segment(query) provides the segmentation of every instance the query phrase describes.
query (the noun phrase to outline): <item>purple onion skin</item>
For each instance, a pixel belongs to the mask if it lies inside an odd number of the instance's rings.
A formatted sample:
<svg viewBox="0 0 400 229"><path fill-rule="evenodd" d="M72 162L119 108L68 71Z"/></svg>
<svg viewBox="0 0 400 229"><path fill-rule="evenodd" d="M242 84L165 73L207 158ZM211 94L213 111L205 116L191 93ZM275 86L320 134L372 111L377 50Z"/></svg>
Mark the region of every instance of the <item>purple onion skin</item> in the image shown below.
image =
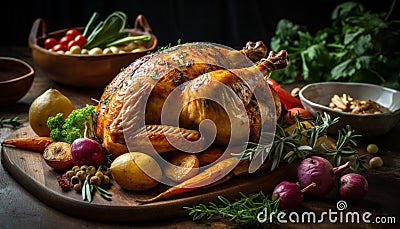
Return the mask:
<svg viewBox="0 0 400 229"><path fill-rule="evenodd" d="M300 186L296 183L294 183L286 181L283 181L277 185L274 189L272 195L272 199L274 200L278 198L280 199L279 201L279 205L282 209L287 210L294 210L299 207L303 200L303 194L301 191Z"/></svg>
<svg viewBox="0 0 400 229"><path fill-rule="evenodd" d="M340 179L340 183L339 192L340 197L344 200L352 202L357 202L363 200L366 195L368 191L368 183L365 177L359 174L353 173L343 175Z"/></svg>
<svg viewBox="0 0 400 229"><path fill-rule="evenodd" d="M106 157L104 150L100 143L94 140L87 138L80 138L75 140L74 140L72 144L71 145L71 150L72 158L75 164L79 166L84 165L88 165L99 166L105 163Z"/></svg>
<svg viewBox="0 0 400 229"><path fill-rule="evenodd" d="M338 167L333 168L332 164L326 159L318 156L313 156L303 160L298 167L297 172L298 179L301 187L305 187L309 185L313 182L316 182L316 187L308 191L307 193L314 196L323 196L327 194L332 188L334 184L336 179L336 175L340 173L349 167L349 161L345 164Z"/></svg>

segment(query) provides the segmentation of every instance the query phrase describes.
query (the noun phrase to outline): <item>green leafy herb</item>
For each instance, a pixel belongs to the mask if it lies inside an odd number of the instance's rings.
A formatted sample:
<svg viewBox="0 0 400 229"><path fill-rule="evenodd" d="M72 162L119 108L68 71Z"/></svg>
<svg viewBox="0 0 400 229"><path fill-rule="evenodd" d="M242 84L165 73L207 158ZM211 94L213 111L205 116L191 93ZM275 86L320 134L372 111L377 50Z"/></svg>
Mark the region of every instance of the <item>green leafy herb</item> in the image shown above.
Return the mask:
<svg viewBox="0 0 400 229"><path fill-rule="evenodd" d="M289 163L297 159L302 159L314 155L318 155L326 158L331 161L334 165L338 166L342 164L346 161L353 160L351 168L356 172L360 168L366 168L366 163L367 157L364 155L359 155L355 149L357 145L356 138L360 137L350 126L338 131L338 139L334 149L330 148L325 142L319 140L326 135L328 128L339 121L339 118L332 119L326 112L322 116L319 112L314 120L306 120L312 126L306 127L304 123L299 121L296 115L296 128L292 131L285 130L281 125L277 124L276 131L274 134L274 140L269 144L264 144L248 142L244 151L234 155L244 159L251 159L258 156L264 161L268 159L272 160L271 171L275 170L284 159ZM264 134L261 138L269 137ZM319 148L321 146L322 150Z"/></svg>
<svg viewBox="0 0 400 229"><path fill-rule="evenodd" d="M23 124L22 123L19 118L20 117L16 116L9 118L1 117L0 120L0 128L4 127L5 125L9 125L13 127L14 128L18 127Z"/></svg>
<svg viewBox="0 0 400 229"><path fill-rule="evenodd" d="M68 143L72 143L75 139L83 137L85 132L85 123L87 122L89 125L89 138L95 138L94 131L94 122L97 116L96 108L92 105L88 105L82 108L73 110L66 119L61 113L60 113L55 116L49 117L47 121L47 124L50 129L50 137L55 141L63 141Z"/></svg>
<svg viewBox="0 0 400 229"><path fill-rule="evenodd" d="M316 32L314 36L303 26L297 25L287 19L283 19L278 22L275 33L271 40L271 49L276 50L285 49L290 54L291 64L285 69L272 72L271 77L281 83L293 83L298 76L309 82L335 81L365 82L379 84L400 90L400 69L398 63L400 59L400 20L388 20L393 11L396 0L393 0L391 7L387 13L376 13L366 10L361 3L347 2L337 5L331 14L332 24Z"/></svg>
<svg viewBox="0 0 400 229"><path fill-rule="evenodd" d="M219 206L211 201L209 205L201 204L191 207L184 207L190 216L192 216L194 221L206 220L210 220L214 218L222 218L227 219L232 222L237 224L249 226L256 226L260 224L257 218L258 214L261 212L267 211L272 219L267 218L266 222L272 222L276 224L278 223L276 216L279 211L279 197L275 200L271 199L262 192L254 194L247 195L240 193L240 197L232 202L222 196L218 196L218 198L221 203Z"/></svg>
<svg viewBox="0 0 400 229"><path fill-rule="evenodd" d="M98 191L96 192L100 194L100 196L109 201L113 200L112 199L112 194L110 193L106 190L97 185L90 184L90 175L86 175L86 177L83 184L81 192L82 198L82 200L90 202L92 202L94 193L93 190Z"/></svg>

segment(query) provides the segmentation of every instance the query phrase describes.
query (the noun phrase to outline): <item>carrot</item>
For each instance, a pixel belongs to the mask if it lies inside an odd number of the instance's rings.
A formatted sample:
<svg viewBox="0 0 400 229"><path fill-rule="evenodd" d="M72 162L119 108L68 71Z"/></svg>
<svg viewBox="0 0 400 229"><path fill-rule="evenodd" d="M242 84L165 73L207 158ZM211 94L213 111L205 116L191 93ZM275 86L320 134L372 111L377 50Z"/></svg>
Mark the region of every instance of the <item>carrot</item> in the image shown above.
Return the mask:
<svg viewBox="0 0 400 229"><path fill-rule="evenodd" d="M21 149L43 152L47 145L53 142L51 138L49 137L26 137L28 138L23 138L7 139L2 142L1 145L8 146L13 146Z"/></svg>
<svg viewBox="0 0 400 229"><path fill-rule="evenodd" d="M307 110L303 108L297 107L289 109L288 109L287 113L284 116L284 124L289 125L296 123L295 115L299 120L300 121L310 119L314 118L313 117L311 113Z"/></svg>
<svg viewBox="0 0 400 229"><path fill-rule="evenodd" d="M135 201L142 203L147 203L166 198L179 194L194 190L199 188L210 184L222 178L230 172L237 164L239 159L235 157L231 157L221 161L208 168L202 172L191 178L177 185L172 187L156 196L152 198L147 199L137 200Z"/></svg>

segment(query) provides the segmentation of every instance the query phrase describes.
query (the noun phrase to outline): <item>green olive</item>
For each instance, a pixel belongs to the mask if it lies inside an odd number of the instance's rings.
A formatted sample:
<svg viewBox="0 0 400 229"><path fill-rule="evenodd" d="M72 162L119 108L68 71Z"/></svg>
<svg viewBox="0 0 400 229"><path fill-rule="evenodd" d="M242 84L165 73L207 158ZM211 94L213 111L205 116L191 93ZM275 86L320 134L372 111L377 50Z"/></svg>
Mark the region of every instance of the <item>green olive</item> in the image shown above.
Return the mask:
<svg viewBox="0 0 400 229"><path fill-rule="evenodd" d="M88 166L86 170L86 174L92 176L96 173L96 170L94 166Z"/></svg>
<svg viewBox="0 0 400 229"><path fill-rule="evenodd" d="M82 170L81 170L77 172L76 175L79 179L79 180L83 181L84 180L86 176L86 172Z"/></svg>
<svg viewBox="0 0 400 229"><path fill-rule="evenodd" d="M82 170L86 172L86 171L88 167L87 165L82 165L80 168L80 170Z"/></svg>
<svg viewBox="0 0 400 229"><path fill-rule="evenodd" d="M66 173L66 177L69 179L72 179L70 178L76 174L75 171L71 170L68 170Z"/></svg>
<svg viewBox="0 0 400 229"><path fill-rule="evenodd" d="M80 167L78 166L73 166L71 170L75 172L75 173L80 170Z"/></svg>
<svg viewBox="0 0 400 229"><path fill-rule="evenodd" d="M77 192L81 190L82 188L82 184L80 183L75 184L73 186L73 190L77 191Z"/></svg>
<svg viewBox="0 0 400 229"><path fill-rule="evenodd" d="M75 175L71 177L71 184L75 185L76 184L80 183L81 182L78 176Z"/></svg>
<svg viewBox="0 0 400 229"><path fill-rule="evenodd" d="M104 175L101 183L104 185L105 185L109 184L110 180L109 176L105 175Z"/></svg>
<svg viewBox="0 0 400 229"><path fill-rule="evenodd" d="M370 168L379 168L383 166L383 161L381 157L374 157L369 160L369 164Z"/></svg>
<svg viewBox="0 0 400 229"><path fill-rule="evenodd" d="M81 47L76 45L74 46L72 46L69 51L71 55L72 54L80 54L81 52Z"/></svg>
<svg viewBox="0 0 400 229"><path fill-rule="evenodd" d="M367 147L367 152L370 154L374 154L378 152L379 150L378 146L375 144L369 144Z"/></svg>

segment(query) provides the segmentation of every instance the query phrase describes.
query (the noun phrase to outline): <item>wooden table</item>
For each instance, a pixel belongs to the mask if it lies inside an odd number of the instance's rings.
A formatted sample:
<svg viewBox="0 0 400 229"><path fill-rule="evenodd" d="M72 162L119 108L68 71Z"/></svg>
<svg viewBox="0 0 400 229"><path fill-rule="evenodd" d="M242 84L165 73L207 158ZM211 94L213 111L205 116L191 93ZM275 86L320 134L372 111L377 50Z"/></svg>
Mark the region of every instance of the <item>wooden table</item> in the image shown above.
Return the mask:
<svg viewBox="0 0 400 229"><path fill-rule="evenodd" d="M154 222L145 223L127 223L119 224L103 222L96 222L70 216L55 210L39 200L17 182L1 165L0 167L0 228L77 228L98 227L105 228L144 227L193 228L191 227L210 228L206 225L194 223L189 216L182 218L159 222L155 217ZM361 139L359 146L359 151L364 151L367 143L376 143L380 149L379 155L384 159L384 166L379 169L371 169L363 173L369 181L369 192L365 200L358 204L348 204L347 211L357 212L361 215L365 212L371 212L370 221L378 216L388 220L400 221L400 213L398 209L400 202L398 195L400 188L400 144L399 137L400 125L398 125L388 135L372 139ZM71 99L77 107L95 103L91 100L100 98L102 90L77 89L57 84L44 76L40 72L36 72L35 80L28 94L16 104L0 108L0 116L9 117L17 115L24 121L24 126L29 125L27 116L30 104L34 99L50 87L56 88ZM280 225L289 228L299 228L314 227L335 228L339 226L348 227L381 228L396 227L396 224L380 224L376 223L366 224L360 220L360 224L352 223L331 223L325 215L325 222L317 224L300 224L292 223ZM318 214L329 210L338 212L336 205L338 199L331 196L318 199L306 198L301 211L306 212L312 211ZM0 47L0 56L7 56L21 58L34 66L31 57L29 47ZM211 227L223 228L236 226L225 221L211 222ZM0 129L0 141L4 140L14 129L6 127ZM296 85L284 86L289 90Z"/></svg>

